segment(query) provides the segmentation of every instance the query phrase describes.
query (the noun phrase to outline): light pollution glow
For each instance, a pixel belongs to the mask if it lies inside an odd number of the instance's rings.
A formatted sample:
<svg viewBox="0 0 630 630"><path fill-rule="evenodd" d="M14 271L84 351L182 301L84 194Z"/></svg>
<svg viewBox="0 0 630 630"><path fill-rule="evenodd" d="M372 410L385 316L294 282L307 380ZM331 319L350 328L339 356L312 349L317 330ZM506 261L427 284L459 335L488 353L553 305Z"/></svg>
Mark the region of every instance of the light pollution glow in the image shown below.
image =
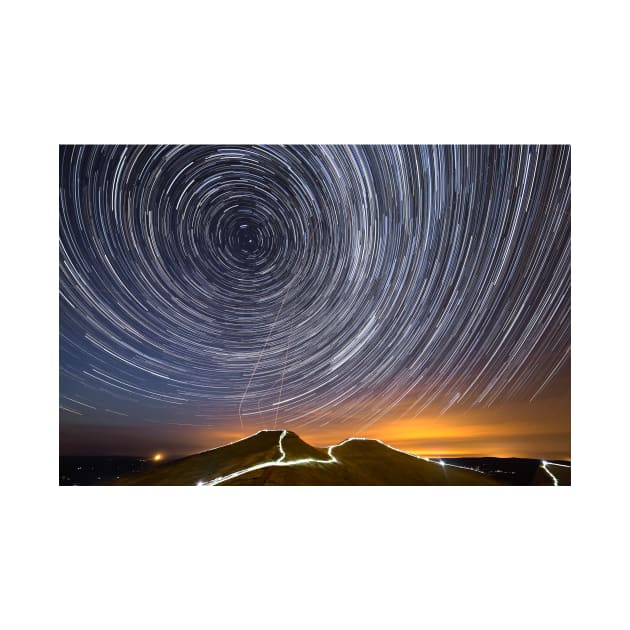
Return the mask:
<svg viewBox="0 0 630 630"><path fill-rule="evenodd" d="M305 441L313 446L326 447L351 437L361 437L378 439L398 449L428 458L455 457L516 457L570 460L570 401L565 397L556 397L489 408L422 416L420 423L417 418L396 417L395 413L371 426L362 429L359 422L332 422L323 427L318 425L297 427L289 424L282 427L295 431ZM161 452L165 459L201 451L244 438L263 428L273 428L273 417L268 426L247 426L241 430L237 417L229 425L207 426L157 425L111 427L93 424L88 431L79 425L62 424L61 440L62 452L73 453L75 440L84 452L97 454L104 452L123 455L146 455Z"/></svg>

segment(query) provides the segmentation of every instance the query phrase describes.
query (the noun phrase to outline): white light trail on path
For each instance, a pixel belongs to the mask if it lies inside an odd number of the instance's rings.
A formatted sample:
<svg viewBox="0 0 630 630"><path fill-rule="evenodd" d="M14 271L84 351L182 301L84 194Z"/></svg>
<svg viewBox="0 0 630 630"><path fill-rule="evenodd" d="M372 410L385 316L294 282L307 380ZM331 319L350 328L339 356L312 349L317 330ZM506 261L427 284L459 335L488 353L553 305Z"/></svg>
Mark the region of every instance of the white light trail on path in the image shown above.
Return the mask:
<svg viewBox="0 0 630 630"><path fill-rule="evenodd" d="M448 464L441 460L437 462L424 457L403 451L395 448L377 439L356 437L348 438L337 444L327 447L328 459L306 458L286 461L286 454L282 443L287 434L287 430L283 430L280 435L278 445L280 455L278 459L254 465L227 475L220 476L208 482L203 482L199 481L196 485L215 486L254 471L271 467L292 466L315 463L327 464L340 463L333 455L333 450L351 441L369 441L376 442L396 452L430 463L444 467L449 466L459 468L465 467ZM484 474L483 472L472 469L466 468L465 469ZM264 431L259 431L256 435Z"/></svg>
<svg viewBox="0 0 630 630"><path fill-rule="evenodd" d="M554 486L558 486L560 485L558 480L549 469L548 466L552 465L553 466L557 466L567 468L571 468L571 466L563 464L551 463L544 460L541 462L541 466L546 473L550 476L553 481Z"/></svg>
<svg viewBox="0 0 630 630"><path fill-rule="evenodd" d="M377 442L393 451L406 455L431 463L440 465L442 467L449 467L462 469L485 474L483 471L463 466L452 464L445 462L441 459L437 461L398 449L377 439L367 438L350 438L350 440L368 440Z"/></svg>

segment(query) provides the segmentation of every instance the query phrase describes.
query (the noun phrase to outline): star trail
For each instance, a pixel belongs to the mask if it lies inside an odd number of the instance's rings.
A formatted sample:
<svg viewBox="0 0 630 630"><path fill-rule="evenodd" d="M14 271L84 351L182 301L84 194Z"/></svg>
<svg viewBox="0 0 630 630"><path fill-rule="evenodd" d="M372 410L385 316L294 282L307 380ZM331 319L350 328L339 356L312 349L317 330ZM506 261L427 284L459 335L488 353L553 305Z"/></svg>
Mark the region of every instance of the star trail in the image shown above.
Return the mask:
<svg viewBox="0 0 630 630"><path fill-rule="evenodd" d="M175 428L218 427L246 435L264 427L325 432L348 424L366 431L399 417L413 425L503 405L541 403L570 366L570 146L278 146L60 146L60 410L62 421L115 426L137 423Z"/></svg>

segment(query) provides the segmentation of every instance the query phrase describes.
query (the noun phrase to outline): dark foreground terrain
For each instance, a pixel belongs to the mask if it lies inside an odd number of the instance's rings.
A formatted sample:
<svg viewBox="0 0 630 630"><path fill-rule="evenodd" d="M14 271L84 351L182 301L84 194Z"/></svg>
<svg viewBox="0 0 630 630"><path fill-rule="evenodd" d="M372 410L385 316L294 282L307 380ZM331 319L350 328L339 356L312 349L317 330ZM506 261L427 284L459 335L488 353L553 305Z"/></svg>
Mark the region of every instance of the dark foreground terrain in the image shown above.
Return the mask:
<svg viewBox="0 0 630 630"><path fill-rule="evenodd" d="M262 431L240 441L176 460L157 464L137 458L60 458L60 485L434 485L570 485L570 465L566 462L542 462L538 460L485 458L427 460L395 449L377 440L353 438L327 448L312 447L291 431ZM89 468L83 475L84 465Z"/></svg>
<svg viewBox="0 0 630 630"><path fill-rule="evenodd" d="M559 460L545 462L548 473L541 464L541 460L517 458L498 458L487 457L483 458L454 458L442 459L446 463L478 470L499 481L512 485L571 485L571 473L570 462ZM558 484L554 483L552 476L556 478Z"/></svg>
<svg viewBox="0 0 630 630"><path fill-rule="evenodd" d="M156 466L152 461L138 457L108 456L59 456L59 485L96 485L115 480L128 475L147 471Z"/></svg>

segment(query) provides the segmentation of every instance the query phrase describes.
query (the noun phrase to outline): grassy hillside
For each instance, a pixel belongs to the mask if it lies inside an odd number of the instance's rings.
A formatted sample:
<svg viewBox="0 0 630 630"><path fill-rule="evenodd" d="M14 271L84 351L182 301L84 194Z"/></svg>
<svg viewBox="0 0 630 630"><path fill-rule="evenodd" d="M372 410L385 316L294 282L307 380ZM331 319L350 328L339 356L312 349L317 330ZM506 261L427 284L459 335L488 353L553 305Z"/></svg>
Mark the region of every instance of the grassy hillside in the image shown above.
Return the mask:
<svg viewBox="0 0 630 630"><path fill-rule="evenodd" d="M206 482L216 477L223 476L251 466L258 463L277 459L281 454L278 446L280 431L264 431L234 443L156 466L152 470L122 478L110 485L195 485L200 481Z"/></svg>
<svg viewBox="0 0 630 630"><path fill-rule="evenodd" d="M497 481L480 472L442 465L400 452L374 440L352 439L327 449L314 448L289 431L262 431L238 442L157 466L149 471L128 476L116 481L112 485L194 485L212 482L217 485L502 485Z"/></svg>

